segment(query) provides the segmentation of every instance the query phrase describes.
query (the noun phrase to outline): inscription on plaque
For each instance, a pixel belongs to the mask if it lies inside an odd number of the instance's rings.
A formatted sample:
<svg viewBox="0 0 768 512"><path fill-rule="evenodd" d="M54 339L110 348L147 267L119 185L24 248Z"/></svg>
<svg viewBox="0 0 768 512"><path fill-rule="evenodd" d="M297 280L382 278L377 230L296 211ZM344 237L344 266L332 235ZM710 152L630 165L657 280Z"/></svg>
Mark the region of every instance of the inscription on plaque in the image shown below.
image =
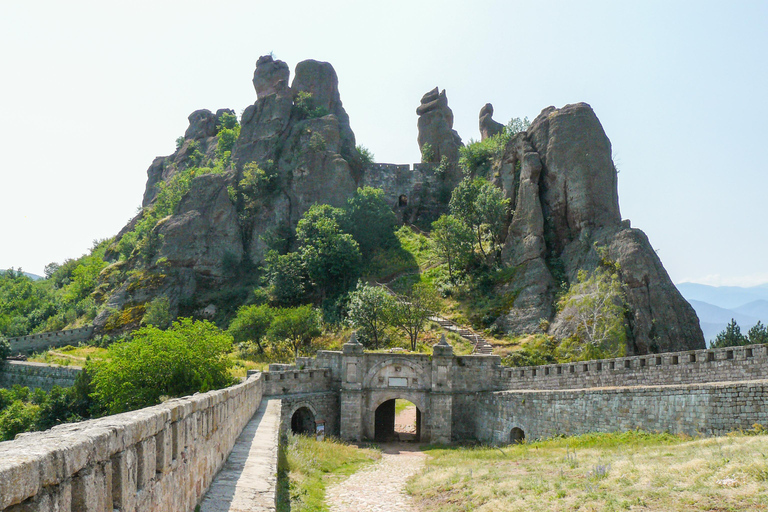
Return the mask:
<svg viewBox="0 0 768 512"><path fill-rule="evenodd" d="M407 387L408 383L408 379L407 378L397 377L389 377L388 382L388 386L391 387Z"/></svg>

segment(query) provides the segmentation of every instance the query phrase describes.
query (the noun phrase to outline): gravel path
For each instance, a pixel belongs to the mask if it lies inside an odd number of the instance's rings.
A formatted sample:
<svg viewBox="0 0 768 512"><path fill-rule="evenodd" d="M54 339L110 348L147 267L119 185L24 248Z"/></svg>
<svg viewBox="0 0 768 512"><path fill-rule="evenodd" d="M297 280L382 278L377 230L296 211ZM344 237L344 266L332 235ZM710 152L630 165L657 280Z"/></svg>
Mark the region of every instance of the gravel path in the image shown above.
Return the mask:
<svg viewBox="0 0 768 512"><path fill-rule="evenodd" d="M403 512L414 511L412 500L404 491L405 481L423 467L426 455L413 445L401 444L385 445L381 460L363 470L357 472L344 481L328 488L326 497L332 512Z"/></svg>

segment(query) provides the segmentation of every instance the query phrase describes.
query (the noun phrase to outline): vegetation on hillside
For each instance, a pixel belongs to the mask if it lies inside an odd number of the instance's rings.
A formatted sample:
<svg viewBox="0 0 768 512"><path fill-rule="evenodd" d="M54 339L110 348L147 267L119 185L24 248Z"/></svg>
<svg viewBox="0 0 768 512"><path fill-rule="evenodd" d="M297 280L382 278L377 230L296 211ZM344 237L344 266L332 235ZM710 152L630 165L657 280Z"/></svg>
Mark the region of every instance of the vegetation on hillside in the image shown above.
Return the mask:
<svg viewBox="0 0 768 512"><path fill-rule="evenodd" d="M421 511L501 510L552 511L591 510L613 511L626 510L702 511L723 510L768 510L768 455L765 449L767 438L765 429L758 427L749 432L727 437L695 439L665 433L653 434L640 431L588 434L497 448L487 447L436 447L427 449L426 470L411 479L407 487Z"/></svg>

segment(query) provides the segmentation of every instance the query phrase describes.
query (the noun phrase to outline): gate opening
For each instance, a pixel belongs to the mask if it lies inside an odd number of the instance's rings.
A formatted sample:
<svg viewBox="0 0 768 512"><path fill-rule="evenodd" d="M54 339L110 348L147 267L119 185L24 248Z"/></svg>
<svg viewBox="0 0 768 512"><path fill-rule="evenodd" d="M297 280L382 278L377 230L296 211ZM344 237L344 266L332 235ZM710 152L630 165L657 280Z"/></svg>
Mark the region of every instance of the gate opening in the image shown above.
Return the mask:
<svg viewBox="0 0 768 512"><path fill-rule="evenodd" d="M291 419L291 430L294 434L315 435L316 429L316 424L314 415L310 409L306 407L301 407L295 411Z"/></svg>
<svg viewBox="0 0 768 512"><path fill-rule="evenodd" d="M525 435L523 430L516 427L511 430L510 435L510 444L520 444L524 443L525 439Z"/></svg>
<svg viewBox="0 0 768 512"><path fill-rule="evenodd" d="M381 404L375 411L375 440L378 442L420 442L421 420L421 412L412 402L401 399L391 399Z"/></svg>

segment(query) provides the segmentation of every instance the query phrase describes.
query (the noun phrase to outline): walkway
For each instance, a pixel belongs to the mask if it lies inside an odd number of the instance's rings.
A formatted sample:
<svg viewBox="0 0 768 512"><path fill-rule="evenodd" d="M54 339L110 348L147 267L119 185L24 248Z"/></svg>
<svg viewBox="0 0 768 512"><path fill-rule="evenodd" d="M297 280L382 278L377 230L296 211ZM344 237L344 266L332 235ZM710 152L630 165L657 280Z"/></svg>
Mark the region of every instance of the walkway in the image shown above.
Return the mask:
<svg viewBox="0 0 768 512"><path fill-rule="evenodd" d="M405 512L414 511L412 500L404 491L406 481L423 467L426 456L414 444L400 444L384 445L384 452L381 460L369 467L355 473L346 480L328 488L326 498L332 512Z"/></svg>
<svg viewBox="0 0 768 512"><path fill-rule="evenodd" d="M278 453L278 436L280 424L280 400L262 400L260 407L239 437L230 455L221 470L216 476L201 504L201 512L238 512L275 511L275 495Z"/></svg>

